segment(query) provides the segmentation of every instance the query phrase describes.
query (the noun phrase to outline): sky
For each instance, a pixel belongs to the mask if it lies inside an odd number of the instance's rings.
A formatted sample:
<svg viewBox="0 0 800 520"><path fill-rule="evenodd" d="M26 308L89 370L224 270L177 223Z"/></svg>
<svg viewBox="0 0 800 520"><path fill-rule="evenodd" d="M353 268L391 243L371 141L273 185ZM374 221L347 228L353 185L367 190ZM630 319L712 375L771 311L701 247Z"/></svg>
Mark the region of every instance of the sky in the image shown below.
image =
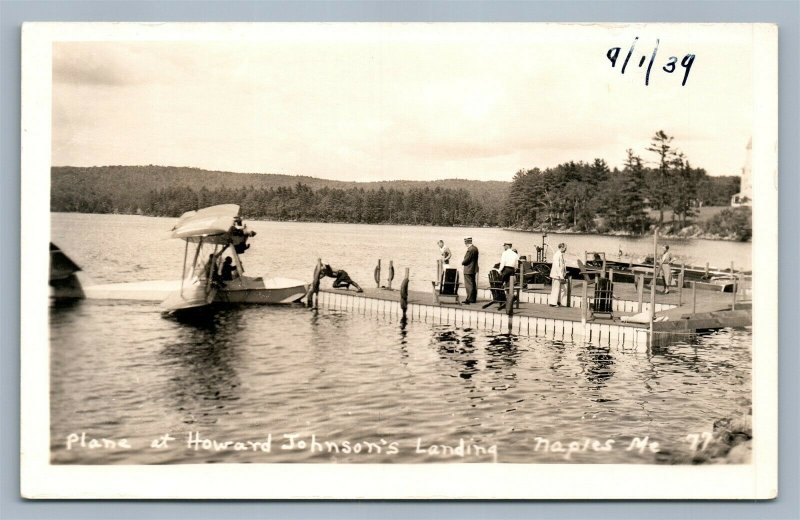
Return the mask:
<svg viewBox="0 0 800 520"><path fill-rule="evenodd" d="M510 181L518 170L602 158L620 168L630 147L650 165L658 158L646 149L655 131L663 129L694 166L704 168L711 175L738 175L746 162L746 145L752 134L752 40L747 26L675 25L621 26L498 24L251 24L221 31L219 26L185 34L160 27L139 31L116 31L93 41L60 41L53 44L52 93L52 161L53 166L148 165L189 166L212 170L300 175L350 181L457 178ZM685 86L681 85L685 69L679 62L688 54L695 55ZM639 37L624 75L621 66L635 37ZM658 39L658 46L647 86L644 75ZM662 69L673 55L679 61L672 75ZM606 55L614 47L621 47L615 67Z"/></svg>

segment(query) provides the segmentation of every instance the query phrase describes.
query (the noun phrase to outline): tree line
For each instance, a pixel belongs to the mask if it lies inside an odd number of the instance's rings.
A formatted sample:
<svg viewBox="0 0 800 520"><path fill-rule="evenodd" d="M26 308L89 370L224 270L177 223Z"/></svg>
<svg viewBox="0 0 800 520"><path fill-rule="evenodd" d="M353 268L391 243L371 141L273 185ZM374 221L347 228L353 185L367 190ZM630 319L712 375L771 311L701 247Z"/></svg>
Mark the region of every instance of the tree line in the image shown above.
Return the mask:
<svg viewBox="0 0 800 520"><path fill-rule="evenodd" d="M149 191L141 209L147 215L174 217L193 209L219 204L234 203L240 205L242 214L245 218L290 221L339 222L377 224L406 224L448 226L472 226L495 225L496 221L486 208L467 191L462 189L430 188L404 190L388 189L366 190L362 188L340 189L326 187L314 190L304 183L299 182L292 187L262 188L221 188L210 190L204 187L197 190L187 187L164 188Z"/></svg>
<svg viewBox="0 0 800 520"><path fill-rule="evenodd" d="M646 233L654 222L674 231L689 225L701 206L728 206L732 196L739 191L739 176L711 177L702 169L693 167L665 132L657 131L645 151L649 161L629 148L622 169L610 168L602 158L589 163L569 161L552 168L534 168L517 172L511 183L456 180L428 182L403 181L361 184L311 178L209 171L192 168L150 166L58 167L52 168L51 211L93 213L123 213L175 217L188 210L224 203L239 203L246 218L301 221L404 224L455 226L502 226L523 229L547 229L555 231ZM750 223L749 208L728 212L712 222L703 223L705 232L723 235ZM672 211L675 222L664 223L665 211ZM749 235L745 229L739 236Z"/></svg>
<svg viewBox="0 0 800 520"><path fill-rule="evenodd" d="M569 162L543 170L536 168L517 172L510 188L504 218L506 225L520 228L561 230L568 229L581 232L621 231L636 234L645 233L652 223L664 224L665 210L672 210L676 222L672 223L675 227L686 227L702 205L729 206L731 196L738 192L740 181L738 177L710 177L703 169L693 167L685 155L672 144L673 138L659 130L652 138L647 150L655 155L655 165L647 168L642 157L629 148L623 170L611 169L602 158L591 163ZM651 218L647 209L657 211L658 219Z"/></svg>

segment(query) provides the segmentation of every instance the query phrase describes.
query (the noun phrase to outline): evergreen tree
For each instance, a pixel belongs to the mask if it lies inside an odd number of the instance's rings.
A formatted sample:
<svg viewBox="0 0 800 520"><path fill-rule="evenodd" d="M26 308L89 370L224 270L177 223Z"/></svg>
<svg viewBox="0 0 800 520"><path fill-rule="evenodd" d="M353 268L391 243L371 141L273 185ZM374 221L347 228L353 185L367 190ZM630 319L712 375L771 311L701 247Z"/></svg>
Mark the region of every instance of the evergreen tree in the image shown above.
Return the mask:
<svg viewBox="0 0 800 520"><path fill-rule="evenodd" d="M651 139L651 143L647 150L657 154L659 158L659 161L656 175L652 177L647 193L649 201L650 207L659 211L659 225L663 224L664 216L664 209L669 206L672 199L670 188L672 173L672 167L676 157L676 153L671 144L673 137L667 135L663 130L658 130Z"/></svg>

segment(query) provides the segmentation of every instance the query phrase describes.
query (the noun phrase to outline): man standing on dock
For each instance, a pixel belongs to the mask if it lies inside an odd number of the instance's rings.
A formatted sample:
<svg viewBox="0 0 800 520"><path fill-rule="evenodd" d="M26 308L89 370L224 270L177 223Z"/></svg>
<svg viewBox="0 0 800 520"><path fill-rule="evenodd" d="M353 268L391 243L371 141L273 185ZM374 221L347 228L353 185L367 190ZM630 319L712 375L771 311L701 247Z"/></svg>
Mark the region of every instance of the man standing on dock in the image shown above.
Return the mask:
<svg viewBox="0 0 800 520"><path fill-rule="evenodd" d="M467 250L464 258L462 262L464 279L466 292L466 299L462 302L466 304L476 303L477 299L477 295L476 276L478 272L478 265L479 251L472 243L472 237L465 237L464 242Z"/></svg>
<svg viewBox="0 0 800 520"><path fill-rule="evenodd" d="M515 274L518 264L519 256L513 248L512 250L512 243L504 243L504 251L502 254L499 266L501 273L501 277L504 284L507 284L511 276Z"/></svg>
<svg viewBox="0 0 800 520"><path fill-rule="evenodd" d="M448 265L450 259L452 255L450 249L444 244L443 240L439 240L437 244L440 250L441 259L444 265Z"/></svg>
<svg viewBox="0 0 800 520"><path fill-rule="evenodd" d="M560 243L554 255L550 275L552 282L552 288L548 303L552 307L561 306L561 294L563 285L566 279L566 265L564 255L566 251L566 246L564 243Z"/></svg>
<svg viewBox="0 0 800 520"><path fill-rule="evenodd" d="M663 276L665 287L664 294L668 294L671 283L672 274L671 269L672 255L669 249L669 245L664 245L664 249L660 261L660 265L661 273ZM656 283L655 279L652 283Z"/></svg>

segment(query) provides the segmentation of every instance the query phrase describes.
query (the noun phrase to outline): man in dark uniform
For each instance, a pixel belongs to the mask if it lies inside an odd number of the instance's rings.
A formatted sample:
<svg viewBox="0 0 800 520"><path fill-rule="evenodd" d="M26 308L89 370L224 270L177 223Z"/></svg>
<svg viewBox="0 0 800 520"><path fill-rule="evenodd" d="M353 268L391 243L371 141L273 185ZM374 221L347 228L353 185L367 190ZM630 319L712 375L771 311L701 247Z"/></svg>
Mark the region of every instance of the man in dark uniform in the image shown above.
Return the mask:
<svg viewBox="0 0 800 520"><path fill-rule="evenodd" d="M320 279L327 277L330 277L335 279L333 283L333 288L349 290L350 285L356 288L357 292L361 293L363 290L355 281L351 279L345 270L334 270L329 264L325 264L319 274Z"/></svg>
<svg viewBox="0 0 800 520"><path fill-rule="evenodd" d="M463 303L468 304L477 302L477 293L476 278L478 271L478 265L479 251L472 243L472 237L466 237L464 240L467 250L464 258L462 262L465 287L467 295Z"/></svg>

